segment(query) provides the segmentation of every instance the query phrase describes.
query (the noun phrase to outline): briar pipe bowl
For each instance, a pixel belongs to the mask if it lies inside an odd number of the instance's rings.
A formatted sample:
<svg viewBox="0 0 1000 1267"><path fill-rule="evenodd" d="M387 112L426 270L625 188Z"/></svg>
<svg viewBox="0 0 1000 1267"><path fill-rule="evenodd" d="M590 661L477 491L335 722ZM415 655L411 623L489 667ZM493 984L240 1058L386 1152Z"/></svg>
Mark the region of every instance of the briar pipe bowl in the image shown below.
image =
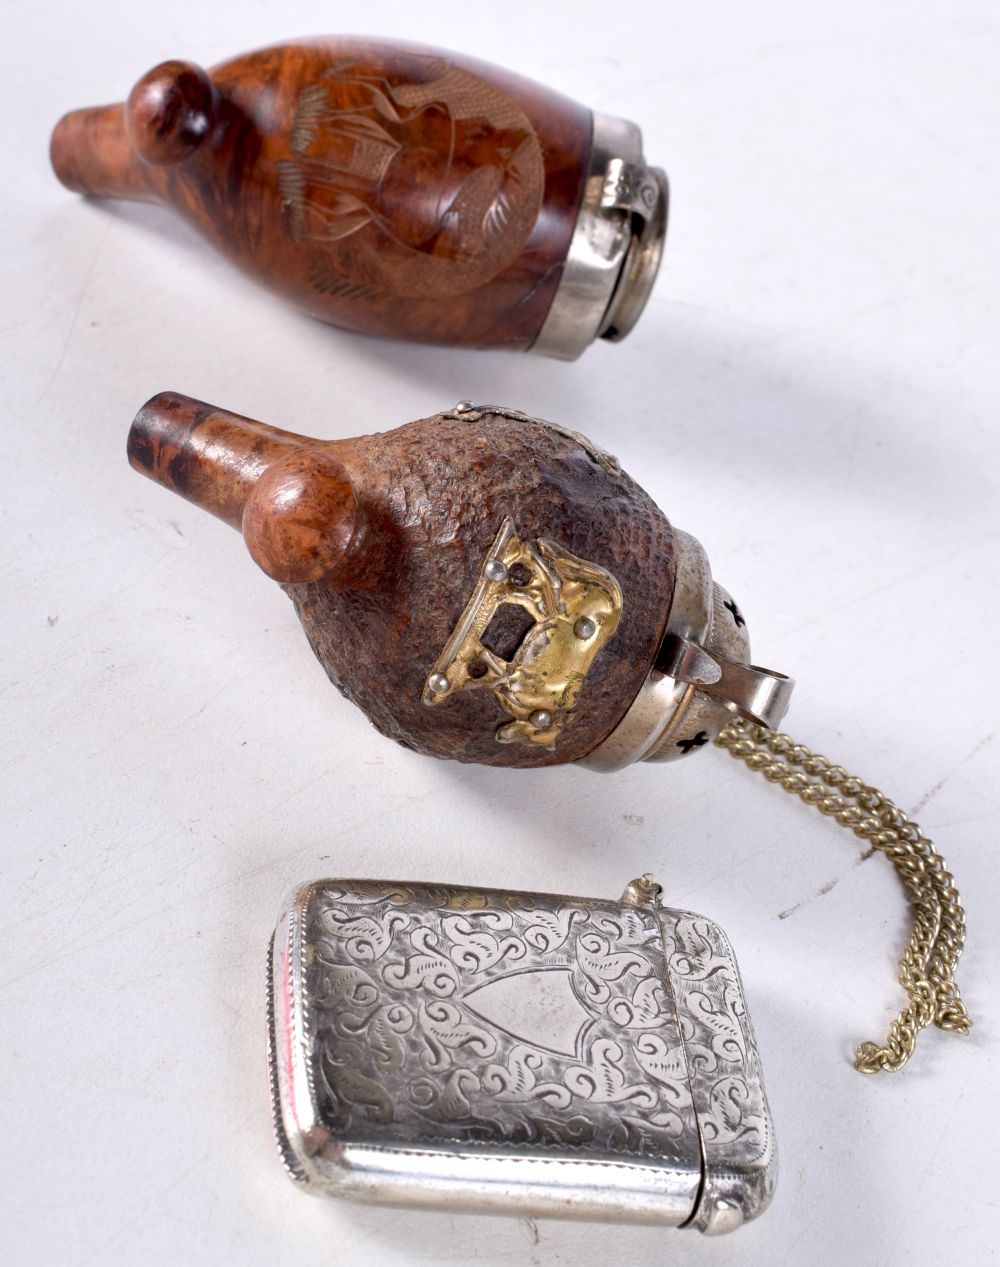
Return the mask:
<svg viewBox="0 0 1000 1267"><path fill-rule="evenodd" d="M419 753L502 766L535 766L577 761L608 771L638 760L679 760L704 746L735 715L776 725L786 709L792 684L785 676L751 666L746 621L732 597L714 581L705 552L694 537L675 528L614 457L577 432L508 408L468 403L382 434L321 442L173 393L162 393L142 407L130 431L128 451L132 467L240 530L252 559L290 596L313 650L332 681L385 734Z"/></svg>
<svg viewBox="0 0 1000 1267"><path fill-rule="evenodd" d="M234 58L207 71L187 60L166 61L139 78L125 103L70 112L56 125L51 144L51 163L63 185L86 195L147 201L167 205L198 229L235 264L309 313L336 325L365 333L453 346L528 349L572 360L595 338L621 340L639 318L654 281L662 251L667 213L667 179L644 160L640 130L631 123L592 112L549 89L469 57L402 43L339 36L289 42Z"/></svg>

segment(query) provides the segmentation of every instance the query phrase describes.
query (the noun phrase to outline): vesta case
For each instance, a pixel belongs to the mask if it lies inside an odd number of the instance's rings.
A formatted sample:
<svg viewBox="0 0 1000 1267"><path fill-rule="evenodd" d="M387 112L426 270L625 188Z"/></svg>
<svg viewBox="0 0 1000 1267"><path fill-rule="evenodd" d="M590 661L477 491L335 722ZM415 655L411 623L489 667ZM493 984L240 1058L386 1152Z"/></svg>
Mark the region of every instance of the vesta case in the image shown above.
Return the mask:
<svg viewBox="0 0 1000 1267"><path fill-rule="evenodd" d="M276 1136L287 1171L306 1189L365 1201L520 1214L629 1221L689 1227L713 1234L733 1230L767 1206L776 1177L775 1145L755 1043L732 950L719 926L701 916L664 907L651 877L641 877L615 902L530 893L419 884L326 880L297 889L282 912L273 941L269 997L269 1059Z"/></svg>

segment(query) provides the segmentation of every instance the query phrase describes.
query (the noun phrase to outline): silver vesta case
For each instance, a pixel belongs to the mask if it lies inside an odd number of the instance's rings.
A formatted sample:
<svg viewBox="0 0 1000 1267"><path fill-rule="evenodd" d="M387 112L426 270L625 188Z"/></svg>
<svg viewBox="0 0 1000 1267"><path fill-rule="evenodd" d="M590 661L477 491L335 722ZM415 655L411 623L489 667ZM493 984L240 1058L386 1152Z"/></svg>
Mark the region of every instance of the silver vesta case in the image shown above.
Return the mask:
<svg viewBox="0 0 1000 1267"><path fill-rule="evenodd" d="M769 1201L776 1175L775 1145L757 1052L732 949L720 928L705 917L660 906L656 882L647 876L632 882L619 902L436 885L326 880L297 889L282 914L273 940L269 997L269 1060L276 1136L287 1171L308 1190L370 1201L518 1214L648 1222L725 1233L760 1212Z"/></svg>

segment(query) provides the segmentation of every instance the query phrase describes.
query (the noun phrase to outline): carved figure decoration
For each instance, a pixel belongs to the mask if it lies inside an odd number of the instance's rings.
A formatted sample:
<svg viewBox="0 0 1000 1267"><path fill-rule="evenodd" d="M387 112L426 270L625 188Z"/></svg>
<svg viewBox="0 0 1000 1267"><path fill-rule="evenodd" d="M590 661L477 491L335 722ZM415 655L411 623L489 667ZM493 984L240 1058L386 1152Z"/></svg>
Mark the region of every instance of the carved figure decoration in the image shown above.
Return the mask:
<svg viewBox="0 0 1000 1267"><path fill-rule="evenodd" d="M458 346L530 348L572 358L598 334L619 339L638 317L655 274L665 225L665 185L643 165L638 129L618 121L597 124L590 111L541 86L472 59L410 45L331 37L286 43L235 58L208 71L187 61L167 61L138 80L125 104L73 111L57 123L50 153L57 177L72 190L91 195L162 203L176 210L240 267L325 321L362 332ZM581 291L579 269L600 275ZM555 324L540 340L551 309Z"/></svg>

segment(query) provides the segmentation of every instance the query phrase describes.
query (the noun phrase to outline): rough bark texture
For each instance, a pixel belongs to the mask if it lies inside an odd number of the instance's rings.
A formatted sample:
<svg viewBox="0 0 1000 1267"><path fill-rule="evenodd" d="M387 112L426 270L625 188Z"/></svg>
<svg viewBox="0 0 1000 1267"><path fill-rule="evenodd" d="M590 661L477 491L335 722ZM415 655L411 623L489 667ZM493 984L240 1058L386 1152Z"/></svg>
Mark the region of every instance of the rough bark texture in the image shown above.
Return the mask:
<svg viewBox="0 0 1000 1267"><path fill-rule="evenodd" d="M137 417L130 440L130 458L136 468L243 529L254 557L259 524L268 520L271 489L279 490L280 532L268 532L264 554L269 574L289 579L308 574L316 559L326 572L322 579L286 585L311 645L332 680L388 736L422 753L463 761L508 766L537 766L576 760L598 745L621 719L655 660L675 584L672 529L652 500L624 473L613 473L575 439L533 421L487 413L476 421L438 414L384 434L330 442L311 441L168 393L151 401ZM512 516L521 539L545 538L612 573L624 593L618 630L593 662L576 706L551 749L529 744L500 744L495 731L508 717L490 689L460 692L432 708L421 701L425 681L468 602L492 544L506 516ZM295 479L264 476L288 468ZM297 500L290 508L286 490L294 486ZM346 477L354 497L341 495Z"/></svg>

